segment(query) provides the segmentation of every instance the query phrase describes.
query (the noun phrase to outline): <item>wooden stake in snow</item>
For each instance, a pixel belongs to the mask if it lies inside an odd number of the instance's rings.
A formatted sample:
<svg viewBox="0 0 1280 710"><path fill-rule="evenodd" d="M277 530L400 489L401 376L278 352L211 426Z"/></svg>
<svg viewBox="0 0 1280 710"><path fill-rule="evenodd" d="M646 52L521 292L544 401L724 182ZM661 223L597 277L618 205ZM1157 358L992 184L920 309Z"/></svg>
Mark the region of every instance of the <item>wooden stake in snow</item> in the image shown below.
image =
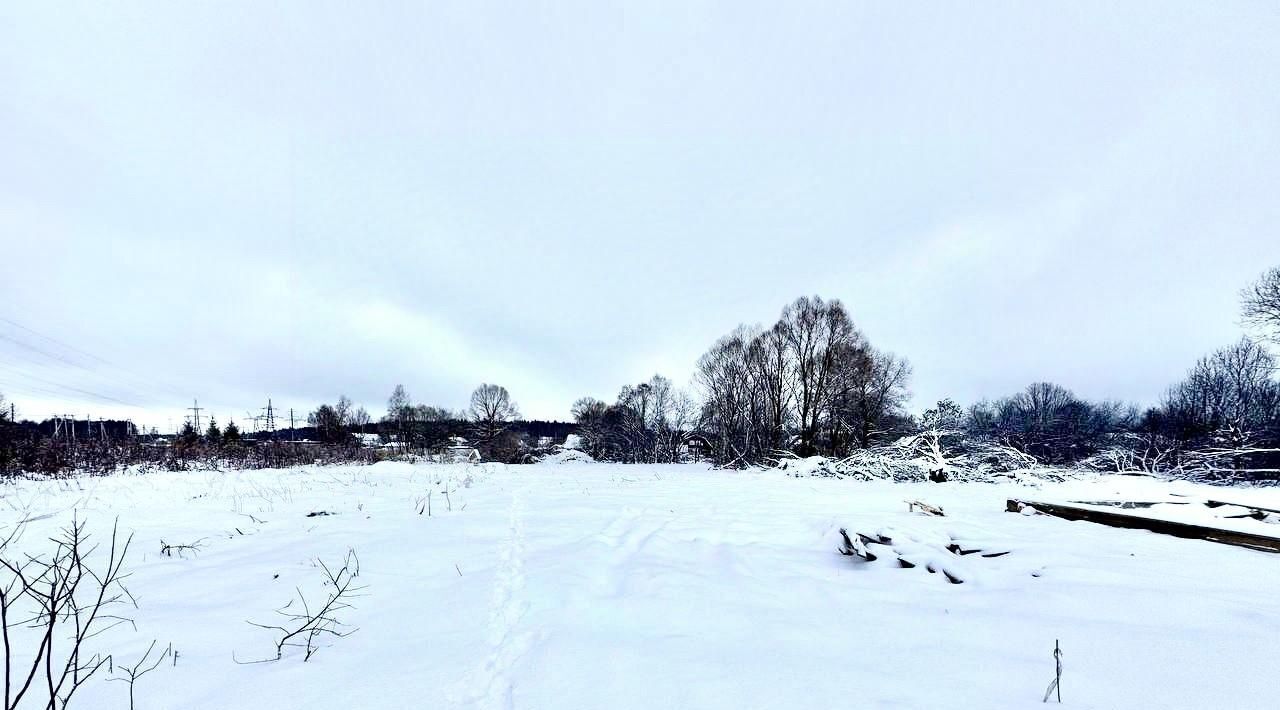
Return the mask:
<svg viewBox="0 0 1280 710"><path fill-rule="evenodd" d="M1055 640L1055 648L1053 653L1056 668L1055 677L1048 686L1043 701L1046 704L1051 696L1056 692L1056 699L1059 704L1061 703L1060 688L1060 679L1062 671L1062 664L1061 660L1062 656L1058 640Z"/></svg>

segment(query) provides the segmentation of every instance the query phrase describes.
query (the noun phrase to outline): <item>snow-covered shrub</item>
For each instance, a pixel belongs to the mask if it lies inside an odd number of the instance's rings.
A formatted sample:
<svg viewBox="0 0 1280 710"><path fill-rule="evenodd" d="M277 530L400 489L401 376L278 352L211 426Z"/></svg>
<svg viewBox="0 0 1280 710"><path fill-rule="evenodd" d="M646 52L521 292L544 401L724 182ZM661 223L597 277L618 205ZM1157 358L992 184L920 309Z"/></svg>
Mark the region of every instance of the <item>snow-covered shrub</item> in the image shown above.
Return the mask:
<svg viewBox="0 0 1280 710"><path fill-rule="evenodd" d="M889 444L858 450L846 458L839 459L816 456L802 458L783 453L776 463L777 468L796 476L816 476L846 478L857 480L931 481L989 481L1031 478L1035 480L1062 480L1067 476L1063 470L1041 466L1032 456L987 440L962 440L952 432L932 430L904 437Z"/></svg>
<svg viewBox="0 0 1280 710"><path fill-rule="evenodd" d="M594 459L588 454L580 450L565 448L537 459L538 464L561 464L573 462L580 463L585 463L594 462Z"/></svg>

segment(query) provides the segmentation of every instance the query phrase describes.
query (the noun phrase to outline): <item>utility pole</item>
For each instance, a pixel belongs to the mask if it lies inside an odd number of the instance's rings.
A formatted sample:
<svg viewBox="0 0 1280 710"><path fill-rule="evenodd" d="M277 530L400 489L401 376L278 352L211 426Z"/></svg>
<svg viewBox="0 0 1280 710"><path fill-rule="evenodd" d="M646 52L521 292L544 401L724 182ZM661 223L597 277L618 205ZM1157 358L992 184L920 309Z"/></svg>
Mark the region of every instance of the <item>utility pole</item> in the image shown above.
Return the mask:
<svg viewBox="0 0 1280 710"><path fill-rule="evenodd" d="M188 409L193 412L194 428L197 433L200 433L202 430L200 422L200 412L204 408L199 408L197 400L193 399L193 407Z"/></svg>
<svg viewBox="0 0 1280 710"><path fill-rule="evenodd" d="M74 467L76 459L76 435L75 426L76 422L74 414L63 415L69 425L68 433L70 449L71 449L71 459Z"/></svg>
<svg viewBox="0 0 1280 710"><path fill-rule="evenodd" d="M295 434L294 411L291 407L289 411L290 421L290 440L292 443L295 439Z"/></svg>

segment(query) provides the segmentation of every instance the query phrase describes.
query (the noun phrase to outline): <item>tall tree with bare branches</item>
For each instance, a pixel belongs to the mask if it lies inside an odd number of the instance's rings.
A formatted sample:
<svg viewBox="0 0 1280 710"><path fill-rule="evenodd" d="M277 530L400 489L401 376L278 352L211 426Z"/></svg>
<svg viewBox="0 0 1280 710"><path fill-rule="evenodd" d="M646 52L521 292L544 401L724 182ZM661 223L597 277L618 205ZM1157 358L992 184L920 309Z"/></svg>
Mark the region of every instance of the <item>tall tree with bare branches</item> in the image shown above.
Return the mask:
<svg viewBox="0 0 1280 710"><path fill-rule="evenodd" d="M802 453L815 451L823 417L830 407L837 371L841 358L865 346L864 338L856 328L843 304L837 298L827 302L817 296L799 298L783 310L780 324L787 340L795 374L795 408Z"/></svg>
<svg viewBox="0 0 1280 710"><path fill-rule="evenodd" d="M468 414L476 426L479 439L483 442L490 442L506 429L506 424L519 416L518 407L504 386L493 384L483 383L474 390L471 396Z"/></svg>
<svg viewBox="0 0 1280 710"><path fill-rule="evenodd" d="M1280 267L1274 267L1264 274L1252 285L1242 292L1242 313L1246 322L1265 332L1267 338L1280 344Z"/></svg>

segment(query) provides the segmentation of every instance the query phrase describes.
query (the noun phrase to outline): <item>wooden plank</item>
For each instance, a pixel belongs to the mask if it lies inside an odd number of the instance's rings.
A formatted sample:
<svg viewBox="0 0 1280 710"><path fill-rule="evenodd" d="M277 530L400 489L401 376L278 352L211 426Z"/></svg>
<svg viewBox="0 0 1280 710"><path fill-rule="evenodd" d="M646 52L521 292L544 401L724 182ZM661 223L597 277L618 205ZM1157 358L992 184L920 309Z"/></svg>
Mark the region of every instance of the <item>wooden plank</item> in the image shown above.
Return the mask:
<svg viewBox="0 0 1280 710"><path fill-rule="evenodd" d="M1009 499L1006 504L1008 512L1020 512L1023 506L1030 506L1042 513L1069 520L1078 520L1097 523L1114 527L1132 529L1141 529L1188 539L1199 539L1280 554L1280 538L1246 532L1230 530L1101 510L1058 504Z"/></svg>
<svg viewBox="0 0 1280 710"><path fill-rule="evenodd" d="M1211 508L1215 508L1225 506L1232 506L1255 510L1264 512L1280 514L1280 509L1266 507L1250 504L1217 500L1210 499L1206 501L1206 505Z"/></svg>

